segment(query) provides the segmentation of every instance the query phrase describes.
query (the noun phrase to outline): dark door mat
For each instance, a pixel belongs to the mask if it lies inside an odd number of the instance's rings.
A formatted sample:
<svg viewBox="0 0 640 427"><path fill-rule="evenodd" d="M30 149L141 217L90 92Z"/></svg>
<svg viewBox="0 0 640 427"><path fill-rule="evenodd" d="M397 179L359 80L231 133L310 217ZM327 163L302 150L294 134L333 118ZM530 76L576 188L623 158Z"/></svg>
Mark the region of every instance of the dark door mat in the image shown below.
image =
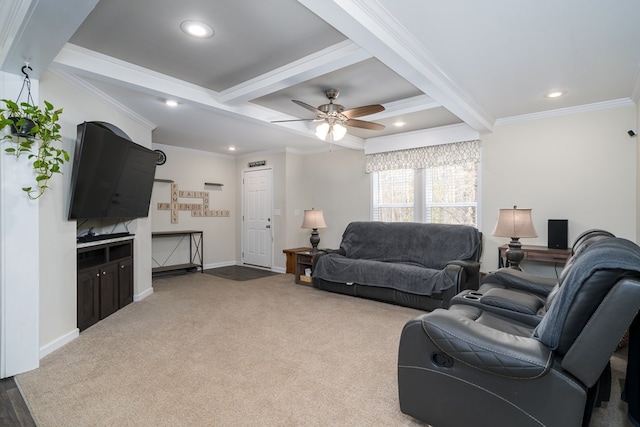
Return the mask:
<svg viewBox="0 0 640 427"><path fill-rule="evenodd" d="M228 266L204 270L204 273L219 277L226 278L231 280L240 281L252 280L279 274L279 273L243 266L234 265L232 266Z"/></svg>

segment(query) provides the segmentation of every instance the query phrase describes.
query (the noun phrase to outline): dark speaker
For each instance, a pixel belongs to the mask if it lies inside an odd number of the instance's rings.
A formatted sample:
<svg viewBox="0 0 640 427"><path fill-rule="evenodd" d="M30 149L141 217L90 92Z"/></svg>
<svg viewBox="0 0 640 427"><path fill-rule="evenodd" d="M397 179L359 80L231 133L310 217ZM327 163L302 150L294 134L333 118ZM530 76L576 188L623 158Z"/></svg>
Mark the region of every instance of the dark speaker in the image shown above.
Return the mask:
<svg viewBox="0 0 640 427"><path fill-rule="evenodd" d="M548 248L559 249L568 249L568 220L564 219L548 219Z"/></svg>

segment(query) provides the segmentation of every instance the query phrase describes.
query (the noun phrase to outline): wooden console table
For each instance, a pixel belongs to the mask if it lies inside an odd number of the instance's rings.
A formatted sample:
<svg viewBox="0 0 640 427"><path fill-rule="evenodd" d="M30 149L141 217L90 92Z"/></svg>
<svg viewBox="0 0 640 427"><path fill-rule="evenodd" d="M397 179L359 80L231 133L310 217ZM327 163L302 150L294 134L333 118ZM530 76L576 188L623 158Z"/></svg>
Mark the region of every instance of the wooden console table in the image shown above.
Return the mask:
<svg viewBox="0 0 640 427"><path fill-rule="evenodd" d="M524 256L523 261L530 261L565 264L571 253L571 249L561 249L549 248L544 246L530 245L522 245L522 249ZM508 249L508 245L506 244L499 247L498 268L504 267L507 265L506 254L506 250Z"/></svg>

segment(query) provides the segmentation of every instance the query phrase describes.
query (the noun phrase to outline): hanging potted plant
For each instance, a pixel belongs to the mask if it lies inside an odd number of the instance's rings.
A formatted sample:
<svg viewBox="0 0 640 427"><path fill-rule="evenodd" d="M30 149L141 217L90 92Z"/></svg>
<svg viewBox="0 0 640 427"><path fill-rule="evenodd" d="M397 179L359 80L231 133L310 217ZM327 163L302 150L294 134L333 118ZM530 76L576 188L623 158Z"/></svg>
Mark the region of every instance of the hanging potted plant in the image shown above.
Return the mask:
<svg viewBox="0 0 640 427"><path fill-rule="evenodd" d="M16 101L4 99L0 100L5 106L0 105L0 129L11 128L11 133L4 135L2 140L7 141L12 145L4 150L16 156L27 155L31 166L34 170L36 185L22 188L30 199L36 200L45 193L50 179L56 173L61 173L61 166L71 158L65 150L54 145L61 142L60 125L58 121L63 109L56 109L51 103L44 101L44 109L34 104L30 91L30 79L24 68L32 69L26 65L21 70L25 74L22 89ZM25 88L27 88L27 102L20 102L20 96Z"/></svg>

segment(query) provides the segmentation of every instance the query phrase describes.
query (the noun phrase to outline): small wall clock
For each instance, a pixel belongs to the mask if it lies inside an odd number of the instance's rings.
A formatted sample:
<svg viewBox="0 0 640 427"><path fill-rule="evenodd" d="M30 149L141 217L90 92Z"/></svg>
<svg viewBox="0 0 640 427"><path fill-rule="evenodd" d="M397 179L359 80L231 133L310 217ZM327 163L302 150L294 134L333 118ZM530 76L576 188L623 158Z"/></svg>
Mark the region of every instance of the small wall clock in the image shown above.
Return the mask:
<svg viewBox="0 0 640 427"><path fill-rule="evenodd" d="M166 155L163 151L159 150L153 150L156 152L157 156L156 164L158 165L162 165L165 164L166 160Z"/></svg>

